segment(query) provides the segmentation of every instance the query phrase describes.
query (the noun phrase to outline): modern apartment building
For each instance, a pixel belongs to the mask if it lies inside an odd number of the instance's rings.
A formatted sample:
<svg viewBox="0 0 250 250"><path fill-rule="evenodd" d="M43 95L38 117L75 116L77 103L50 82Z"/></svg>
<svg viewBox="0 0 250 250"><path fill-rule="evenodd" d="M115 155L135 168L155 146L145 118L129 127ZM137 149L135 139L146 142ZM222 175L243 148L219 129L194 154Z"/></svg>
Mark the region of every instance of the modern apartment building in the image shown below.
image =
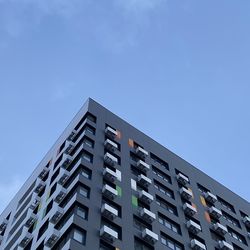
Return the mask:
<svg viewBox="0 0 250 250"><path fill-rule="evenodd" d="M84 105L17 194L0 216L0 249L28 249L99 250L206 250L245 250L250 249L250 207L249 203L138 130L91 99Z"/></svg>

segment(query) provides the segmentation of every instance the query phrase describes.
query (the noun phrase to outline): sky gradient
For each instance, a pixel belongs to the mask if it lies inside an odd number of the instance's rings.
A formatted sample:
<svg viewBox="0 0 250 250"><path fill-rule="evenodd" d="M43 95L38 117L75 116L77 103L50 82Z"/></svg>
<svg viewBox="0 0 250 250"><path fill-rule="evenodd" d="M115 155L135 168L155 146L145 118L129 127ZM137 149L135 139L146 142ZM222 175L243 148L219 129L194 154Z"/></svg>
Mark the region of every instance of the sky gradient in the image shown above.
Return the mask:
<svg viewBox="0 0 250 250"><path fill-rule="evenodd" d="M249 201L250 197L249 185L250 167L250 130L250 1L220 0L203 1L199 0L68 0L0 0L0 111L1 115L0 132L1 139L0 144L0 213L49 149L88 97L91 97L192 164Z"/></svg>

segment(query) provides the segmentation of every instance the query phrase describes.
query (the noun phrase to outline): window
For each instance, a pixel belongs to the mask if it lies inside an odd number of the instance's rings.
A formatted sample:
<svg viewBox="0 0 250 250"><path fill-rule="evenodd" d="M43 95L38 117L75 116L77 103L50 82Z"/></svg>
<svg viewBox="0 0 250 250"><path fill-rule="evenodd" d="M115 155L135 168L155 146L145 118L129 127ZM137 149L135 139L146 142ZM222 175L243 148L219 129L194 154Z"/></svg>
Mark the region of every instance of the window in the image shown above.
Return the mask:
<svg viewBox="0 0 250 250"><path fill-rule="evenodd" d="M139 239L135 238L134 244L135 248L133 249L138 250L153 250L154 248L152 246L148 245L144 242Z"/></svg>
<svg viewBox="0 0 250 250"><path fill-rule="evenodd" d="M184 250L184 246L183 245L172 238L163 233L161 233L161 243L166 246L170 249L173 250Z"/></svg>
<svg viewBox="0 0 250 250"><path fill-rule="evenodd" d="M226 201L222 199L222 198L217 196L218 200L221 204L223 206L232 212L235 213L235 209L234 209L233 205L232 205Z"/></svg>
<svg viewBox="0 0 250 250"><path fill-rule="evenodd" d="M81 173L85 178L90 179L91 179L91 175L92 173L90 172L92 171L85 167L82 167Z"/></svg>
<svg viewBox="0 0 250 250"><path fill-rule="evenodd" d="M229 222L235 226L239 228L241 228L239 221L230 215L223 211L222 212L223 218L227 220Z"/></svg>
<svg viewBox="0 0 250 250"><path fill-rule="evenodd" d="M202 184L197 183L198 190L203 193L205 193L209 191L208 189L201 185Z"/></svg>
<svg viewBox="0 0 250 250"><path fill-rule="evenodd" d="M165 227L178 234L181 235L181 229L179 225L175 222L163 215L164 214L158 213L158 219L159 223L165 226Z"/></svg>
<svg viewBox="0 0 250 250"><path fill-rule="evenodd" d="M141 231L142 231L146 228L150 229L151 231L152 229L152 225L145 223L145 221L135 216L134 215L133 224L134 222L134 227L140 230Z"/></svg>
<svg viewBox="0 0 250 250"><path fill-rule="evenodd" d="M88 215L88 210L85 208L78 206L76 208L76 214L80 217L86 220Z"/></svg>
<svg viewBox="0 0 250 250"><path fill-rule="evenodd" d="M154 187L159 190L159 191L163 193L169 197L173 199L174 199L174 192L170 189L165 186L159 182L155 180L154 181Z"/></svg>
<svg viewBox="0 0 250 250"><path fill-rule="evenodd" d="M168 163L161 159L159 157L152 153L150 153L150 155L151 159L162 166L166 169L169 170L169 166Z"/></svg>
<svg viewBox="0 0 250 250"><path fill-rule="evenodd" d="M83 143L89 147L92 148L94 147L94 141L87 137L84 137Z"/></svg>
<svg viewBox="0 0 250 250"><path fill-rule="evenodd" d="M156 195L156 203L161 207L168 211L170 213L176 215L178 215L177 210L177 208L173 205L162 198L160 196Z"/></svg>
<svg viewBox="0 0 250 250"><path fill-rule="evenodd" d="M165 181L171 184L172 183L171 178L169 175L165 174L165 173L154 166L152 166L152 169L153 173Z"/></svg>
<svg viewBox="0 0 250 250"><path fill-rule="evenodd" d="M232 229L233 228L227 227L228 231L228 232L233 238L242 243L246 245L247 245L247 243L245 237Z"/></svg>
<svg viewBox="0 0 250 250"><path fill-rule="evenodd" d="M78 123L75 128L75 130L78 130L87 119L95 123L96 123L96 117L92 114L88 112L81 118L81 119Z"/></svg>
<svg viewBox="0 0 250 250"><path fill-rule="evenodd" d="M93 155L86 151L83 151L82 155L83 159L85 159L87 161L91 163L93 162Z"/></svg>
<svg viewBox="0 0 250 250"><path fill-rule="evenodd" d="M112 246L106 242L102 240L100 240L100 246L99 250L115 250L117 249L113 246Z"/></svg>
<svg viewBox="0 0 250 250"><path fill-rule="evenodd" d="M41 239L39 238L44 234L47 229L49 225L49 220L47 220L41 227L38 233L38 235L37 239Z"/></svg>
<svg viewBox="0 0 250 250"><path fill-rule="evenodd" d="M80 186L79 191L79 193L83 196L87 198L89 198L90 189L86 187Z"/></svg>
<svg viewBox="0 0 250 250"><path fill-rule="evenodd" d="M73 239L84 245L85 245L86 241L86 232L78 229L74 229L73 232Z"/></svg>

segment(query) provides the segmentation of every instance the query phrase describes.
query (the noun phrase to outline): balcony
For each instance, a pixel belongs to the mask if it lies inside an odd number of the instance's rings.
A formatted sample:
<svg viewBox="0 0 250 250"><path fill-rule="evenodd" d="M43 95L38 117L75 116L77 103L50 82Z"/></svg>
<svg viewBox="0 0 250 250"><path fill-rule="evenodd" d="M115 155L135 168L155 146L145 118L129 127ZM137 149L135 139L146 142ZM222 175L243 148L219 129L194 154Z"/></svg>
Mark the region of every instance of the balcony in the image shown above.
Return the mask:
<svg viewBox="0 0 250 250"><path fill-rule="evenodd" d="M33 224L34 226L34 224L37 220L38 216L35 214L34 213L32 209L29 209L27 215L27 221L26 219L25 226L27 226L29 229Z"/></svg>
<svg viewBox="0 0 250 250"><path fill-rule="evenodd" d="M117 143L114 142L109 139L106 139L104 143L105 148L113 152L118 149L118 147Z"/></svg>
<svg viewBox="0 0 250 250"><path fill-rule="evenodd" d="M67 169L72 162L72 159L74 159L70 156L66 154L63 154L63 157L61 161L61 167L65 169Z"/></svg>
<svg viewBox="0 0 250 250"><path fill-rule="evenodd" d="M138 146L137 148L136 146L135 152L137 156L144 159L148 156L148 152L144 149L142 147Z"/></svg>
<svg viewBox="0 0 250 250"><path fill-rule="evenodd" d="M8 222L7 218L6 220L5 218L0 225L0 234L6 229Z"/></svg>
<svg viewBox="0 0 250 250"><path fill-rule="evenodd" d="M201 232L202 231L201 226L197 223L191 220L187 221L186 225L188 229L191 233L195 234L195 235Z"/></svg>
<svg viewBox="0 0 250 250"><path fill-rule="evenodd" d="M147 192L143 190L142 190L140 191L139 192L139 199L148 204L150 204L154 199L152 195Z"/></svg>
<svg viewBox="0 0 250 250"><path fill-rule="evenodd" d="M118 233L116 231L105 225L103 225L100 231L100 236L105 240L109 241L110 242L114 242L117 238L118 240Z"/></svg>
<svg viewBox="0 0 250 250"><path fill-rule="evenodd" d="M28 232L28 228L27 227L23 227L23 229L22 233L20 237L20 241L19 245L21 248L25 248L29 243L32 240L33 236L32 234Z"/></svg>
<svg viewBox="0 0 250 250"><path fill-rule="evenodd" d="M186 203L183 205L183 209L185 213L186 214L190 216L194 216L197 212L197 209L188 203Z"/></svg>
<svg viewBox="0 0 250 250"><path fill-rule="evenodd" d="M41 198L37 195L33 198L35 199L31 202L30 207L32 210L35 210L40 203L41 202Z"/></svg>
<svg viewBox="0 0 250 250"><path fill-rule="evenodd" d="M115 182L117 179L117 173L108 168L104 168L103 173L104 178L110 181L111 182Z"/></svg>
<svg viewBox="0 0 250 250"><path fill-rule="evenodd" d="M141 173L138 177L138 183L147 188L151 185L152 182L151 179L142 174Z"/></svg>
<svg viewBox="0 0 250 250"><path fill-rule="evenodd" d="M58 240L60 237L60 232L58 230L54 229L52 229L51 232L48 232L48 235L45 240L45 246L50 247L48 248L52 248Z"/></svg>
<svg viewBox="0 0 250 250"><path fill-rule="evenodd" d="M68 141L67 139L64 152L66 154L70 154L73 150L75 146L75 143L71 142L73 141Z"/></svg>
<svg viewBox="0 0 250 250"><path fill-rule="evenodd" d="M218 209L213 206L209 208L209 212L211 216L212 215L214 218L218 219L222 216L222 212Z"/></svg>
<svg viewBox="0 0 250 250"><path fill-rule="evenodd" d="M40 173L38 176L42 181L46 175L49 171L49 168L45 167Z"/></svg>
<svg viewBox="0 0 250 250"><path fill-rule="evenodd" d="M184 187L183 186L180 190L180 193L181 197L182 197L187 200L190 200L192 197L193 196L192 191L191 191Z"/></svg>
<svg viewBox="0 0 250 250"><path fill-rule="evenodd" d="M76 130L73 130L69 136L68 136L67 140L70 141L74 140L74 138L75 138L77 133Z"/></svg>
<svg viewBox="0 0 250 250"><path fill-rule="evenodd" d="M246 227L250 228L250 217L246 216L245 216L243 220L243 221L246 226Z"/></svg>
<svg viewBox="0 0 250 250"><path fill-rule="evenodd" d="M58 204L54 204L51 212L52 216L51 215L50 222L54 224L55 224L61 219L64 214L64 209L59 206Z"/></svg>
<svg viewBox="0 0 250 250"><path fill-rule="evenodd" d="M145 228L142 233L142 238L146 241L151 244L155 244L158 240L158 235L150 230L146 228Z"/></svg>
<svg viewBox="0 0 250 250"><path fill-rule="evenodd" d="M101 212L103 216L112 220L116 218L118 215L118 210L105 203L104 203L101 208Z"/></svg>
<svg viewBox="0 0 250 250"><path fill-rule="evenodd" d="M34 192L38 194L44 189L46 185L45 182L44 182L41 180L40 180L34 190Z"/></svg>
<svg viewBox="0 0 250 250"><path fill-rule="evenodd" d="M118 192L118 191L110 186L106 184L103 186L102 192L105 196L113 200L116 196L117 198Z"/></svg>
<svg viewBox="0 0 250 250"><path fill-rule="evenodd" d="M149 223L151 223L156 219L156 215L152 212L145 208L144 208L140 211L140 215L142 219Z"/></svg>
<svg viewBox="0 0 250 250"><path fill-rule="evenodd" d="M149 163L148 165L146 162L145 162L141 160L138 160L136 164L137 168L145 172L146 171L150 169Z"/></svg>
<svg viewBox="0 0 250 250"><path fill-rule="evenodd" d="M233 246L228 243L225 241L220 241L218 242L219 248L219 249L224 250L234 250Z"/></svg>
<svg viewBox="0 0 250 250"><path fill-rule="evenodd" d="M70 172L65 169L62 169L62 174L58 181L59 184L63 186L69 178L70 176Z"/></svg>
<svg viewBox="0 0 250 250"><path fill-rule="evenodd" d="M179 173L176 178L177 178L177 181L181 184L185 186L186 185L189 183L189 178L181 173Z"/></svg>
<svg viewBox="0 0 250 250"><path fill-rule="evenodd" d="M202 243L199 241L195 239L192 239L191 242L191 248L195 250L206 250L206 246Z"/></svg>
<svg viewBox="0 0 250 250"><path fill-rule="evenodd" d="M227 233L228 233L228 231L226 227L221 224L217 222L217 224L216 222L213 226L213 229L219 234L223 236Z"/></svg>
<svg viewBox="0 0 250 250"><path fill-rule="evenodd" d="M67 190L65 188L61 187L59 187L55 192L55 196L54 201L59 204L61 203L61 202L65 197L67 193Z"/></svg>
<svg viewBox="0 0 250 250"><path fill-rule="evenodd" d="M213 194L210 192L206 192L204 195L205 199L209 202L211 203L215 203L217 201L217 197Z"/></svg>
<svg viewBox="0 0 250 250"><path fill-rule="evenodd" d="M114 129L108 126L107 126L105 130L105 134L111 138L113 139L117 136L118 132Z"/></svg>
<svg viewBox="0 0 250 250"><path fill-rule="evenodd" d="M114 166L117 164L118 164L118 159L114 156L111 154L107 152L104 156L104 161L107 165Z"/></svg>

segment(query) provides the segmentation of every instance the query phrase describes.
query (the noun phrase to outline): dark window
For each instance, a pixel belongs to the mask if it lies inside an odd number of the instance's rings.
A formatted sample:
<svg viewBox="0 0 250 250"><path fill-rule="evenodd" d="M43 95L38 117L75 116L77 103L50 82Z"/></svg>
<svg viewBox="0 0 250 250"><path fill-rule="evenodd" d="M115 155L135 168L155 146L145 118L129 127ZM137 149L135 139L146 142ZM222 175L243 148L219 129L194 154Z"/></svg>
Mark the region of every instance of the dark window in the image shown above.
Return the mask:
<svg viewBox="0 0 250 250"><path fill-rule="evenodd" d="M154 166L152 166L152 169L153 173L165 181L171 184L172 183L171 178L170 176L165 173Z"/></svg>
<svg viewBox="0 0 250 250"><path fill-rule="evenodd" d="M52 176L51 179L50 184L52 184L52 183L56 178L59 174L60 172L60 168L58 168Z"/></svg>
<svg viewBox="0 0 250 250"><path fill-rule="evenodd" d="M100 240L100 246L99 250L115 250L117 249L113 246L102 240Z"/></svg>
<svg viewBox="0 0 250 250"><path fill-rule="evenodd" d="M138 238L135 237L134 244L135 247L134 250L154 250L154 248L146 243L146 242L143 241Z"/></svg>
<svg viewBox="0 0 250 250"><path fill-rule="evenodd" d="M165 186L159 182L155 180L154 181L154 187L158 190L163 193L167 196L173 199L174 199L174 192L170 189Z"/></svg>
<svg viewBox="0 0 250 250"><path fill-rule="evenodd" d="M221 204L223 206L232 212L235 213L235 209L234 208L232 204L231 206L231 204L220 197L217 196L218 200Z"/></svg>
<svg viewBox="0 0 250 250"><path fill-rule="evenodd" d="M45 232L48 228L49 224L49 220L47 220L41 227L38 233L37 241L39 238L40 240L40 238Z"/></svg>
<svg viewBox="0 0 250 250"><path fill-rule="evenodd" d="M225 240L225 238L219 234L214 231L210 230L211 238L216 241L218 242L219 241Z"/></svg>
<svg viewBox="0 0 250 250"><path fill-rule="evenodd" d="M92 148L94 148L94 141L88 137L86 137L88 136L84 137L83 143L89 147Z"/></svg>
<svg viewBox="0 0 250 250"><path fill-rule="evenodd" d="M233 238L242 243L246 245L247 245L247 243L245 237L234 230L232 228L228 227L227 226L228 232Z"/></svg>
<svg viewBox="0 0 250 250"><path fill-rule="evenodd" d="M165 234L161 232L161 243L169 248L169 249L174 250L184 250L184 246L179 242Z"/></svg>
<svg viewBox="0 0 250 250"><path fill-rule="evenodd" d="M151 159L159 164L166 169L169 170L169 166L168 163L161 159L159 157L152 153L150 153L150 155Z"/></svg>
<svg viewBox="0 0 250 250"><path fill-rule="evenodd" d="M93 122L96 123L96 117L92 114L88 112L81 118L81 119L78 123L75 128L75 130L78 130L81 126L86 120L87 119L88 119Z"/></svg>
<svg viewBox="0 0 250 250"><path fill-rule="evenodd" d="M147 223L143 220L139 218L136 216L134 216L133 221L134 227L140 230L141 231L142 231L146 228L149 228L147 229L152 230L152 225L151 225Z"/></svg>
<svg viewBox="0 0 250 250"><path fill-rule="evenodd" d="M53 204L53 200L51 200L47 206L46 209L46 214L44 215L47 215L52 208Z"/></svg>
<svg viewBox="0 0 250 250"><path fill-rule="evenodd" d="M175 214L173 215L178 215L177 210L177 208L173 205L162 198L160 196L156 195L156 203L161 207L168 211L170 213Z"/></svg>
<svg viewBox="0 0 250 250"><path fill-rule="evenodd" d="M235 226L239 228L241 228L239 221L227 213L223 211L222 212L223 218L227 220L229 222Z"/></svg>
<svg viewBox="0 0 250 250"><path fill-rule="evenodd" d="M57 183L55 183L51 188L50 192L50 196L55 192L57 185Z"/></svg>
<svg viewBox="0 0 250 250"><path fill-rule="evenodd" d="M181 235L181 230L180 225L170 219L164 215L160 213L158 213L158 219L159 223L165 226L165 227L178 234Z"/></svg>
<svg viewBox="0 0 250 250"><path fill-rule="evenodd" d="M233 243L233 249L236 250L244 250L244 249L240 247Z"/></svg>
<svg viewBox="0 0 250 250"><path fill-rule="evenodd" d="M197 184L198 190L203 193L205 193L209 191L209 189L205 188L205 187L198 183Z"/></svg>

